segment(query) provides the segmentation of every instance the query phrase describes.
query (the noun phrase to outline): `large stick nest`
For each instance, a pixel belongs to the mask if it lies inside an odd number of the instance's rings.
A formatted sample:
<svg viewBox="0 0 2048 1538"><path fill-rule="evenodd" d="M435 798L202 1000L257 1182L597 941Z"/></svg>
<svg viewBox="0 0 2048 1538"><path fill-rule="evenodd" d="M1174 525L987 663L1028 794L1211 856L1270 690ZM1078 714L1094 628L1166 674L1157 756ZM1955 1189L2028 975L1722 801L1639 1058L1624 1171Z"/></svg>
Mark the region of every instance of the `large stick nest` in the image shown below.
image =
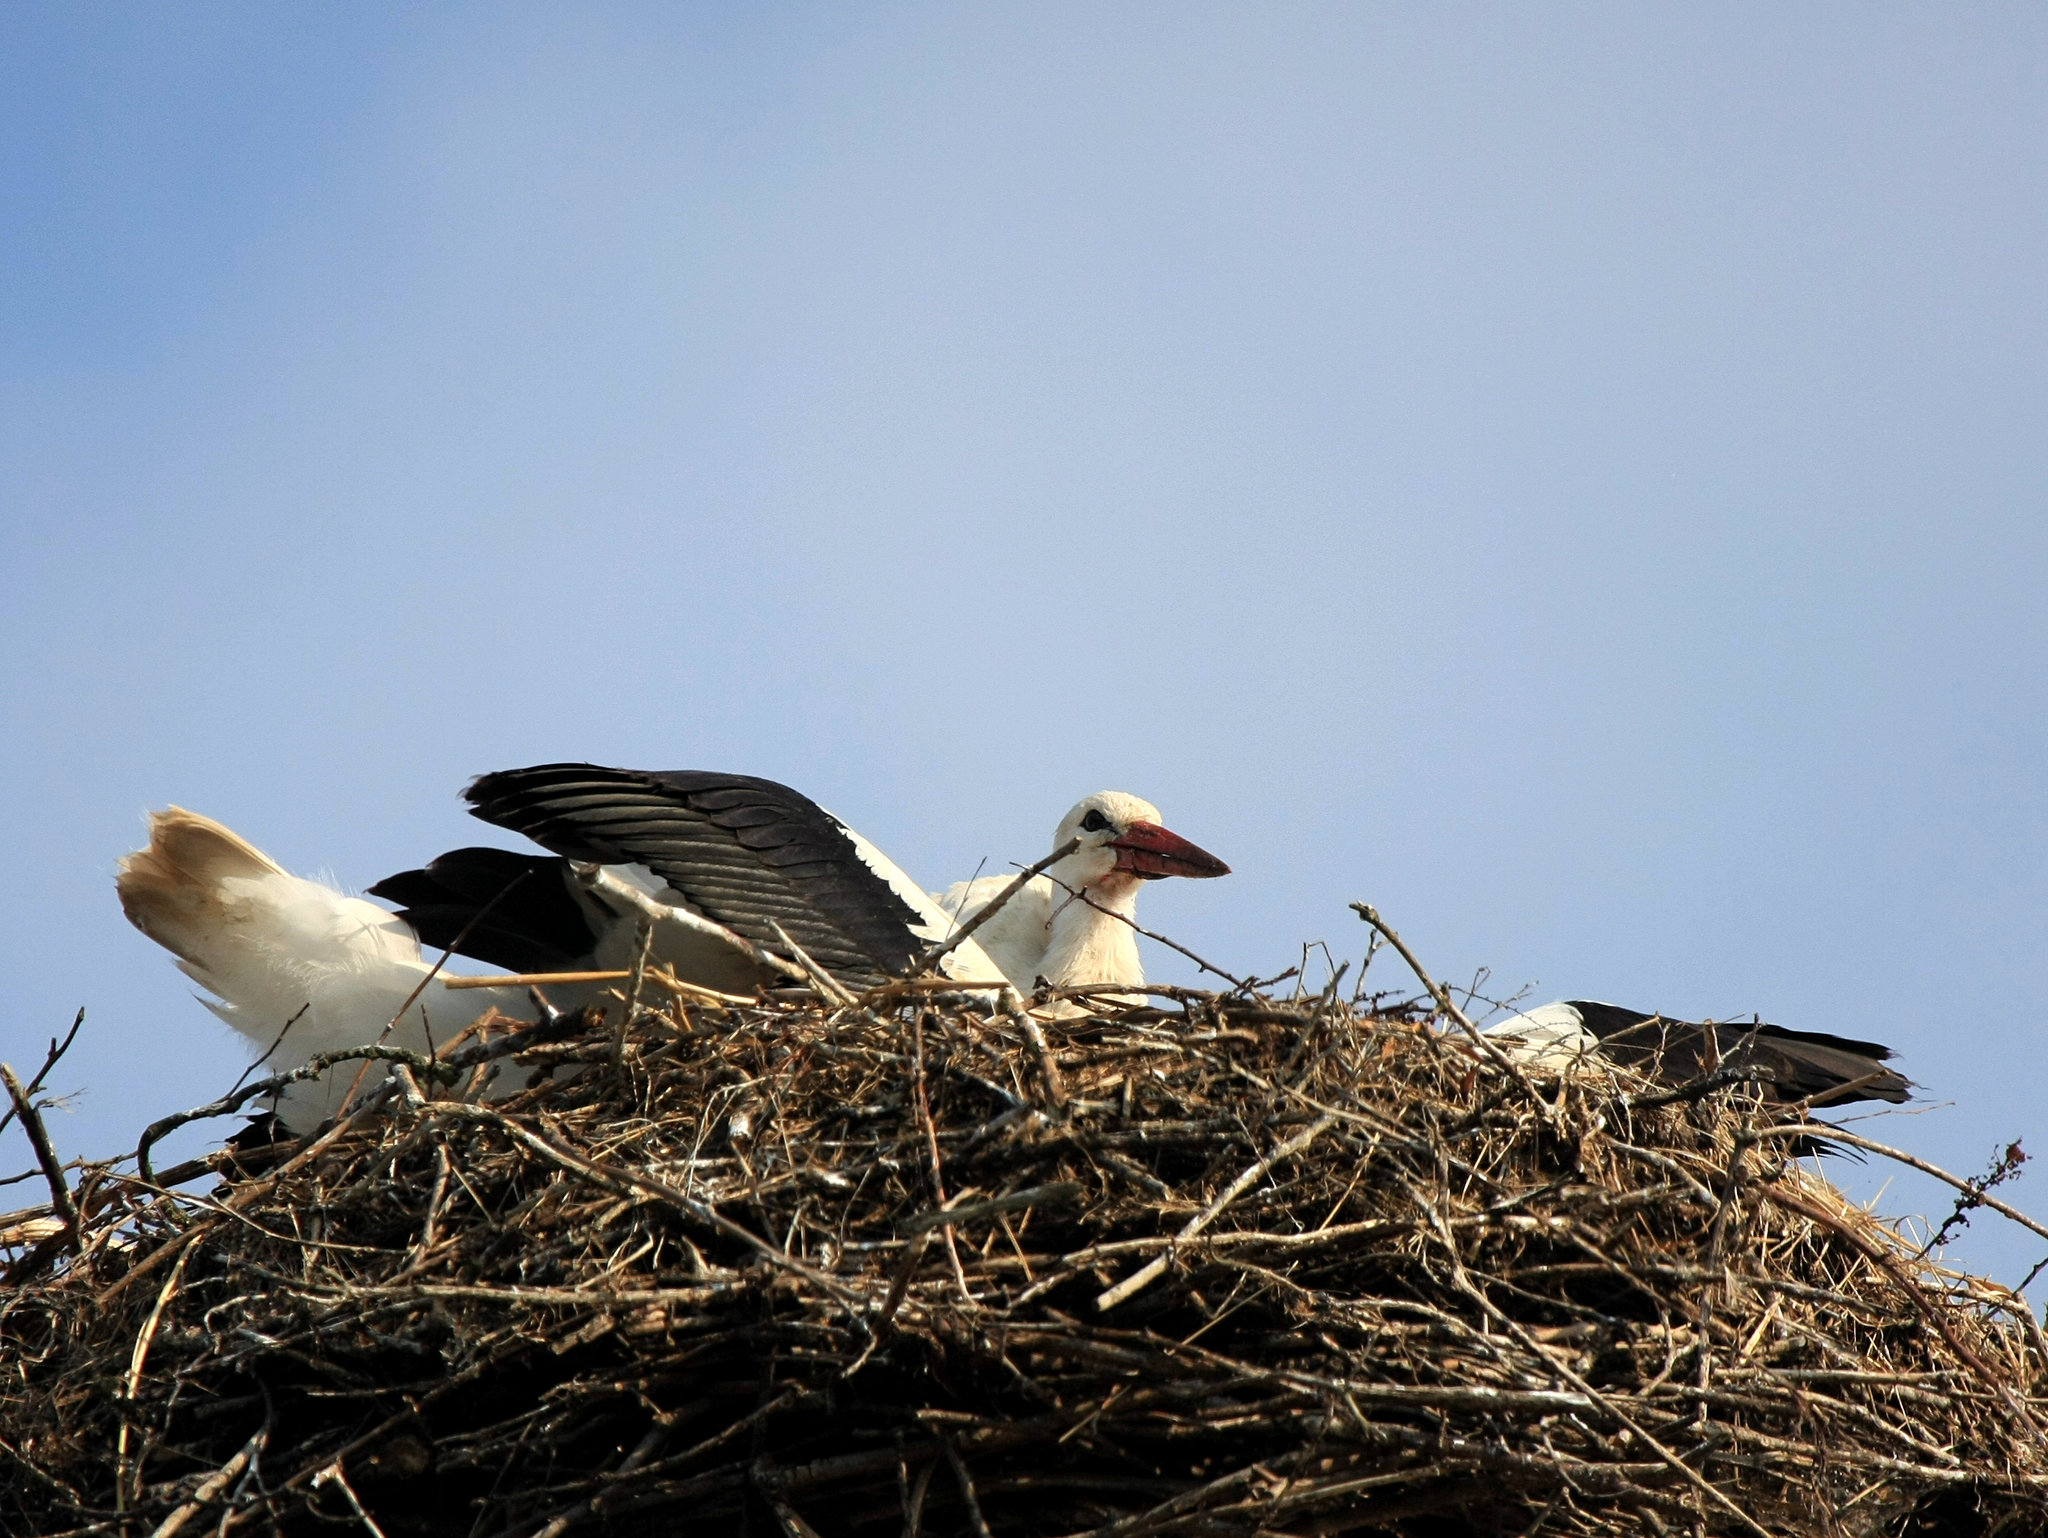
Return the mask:
<svg viewBox="0 0 2048 1538"><path fill-rule="evenodd" d="M545 1027L498 1021L432 1063L416 1059L321 1135L212 1159L209 1195L91 1165L80 1188L81 1227L18 1246L0 1302L0 1526L15 1534L309 1532L337 1522L380 1534L1200 1534L2039 1533L2048 1530L2047 1354L2025 1304L1995 1285L1940 1269L1794 1159L1813 1123L1740 1084L1672 1088L1611 1071L1528 1085L1419 1012L1371 1012L1336 999L1155 993L1169 1008L1097 1002L1085 1016L1037 1020L901 990L843 1006L810 999L638 1009L624 1032L590 1012ZM487 1103L483 1083L532 1075L535 1086Z"/></svg>

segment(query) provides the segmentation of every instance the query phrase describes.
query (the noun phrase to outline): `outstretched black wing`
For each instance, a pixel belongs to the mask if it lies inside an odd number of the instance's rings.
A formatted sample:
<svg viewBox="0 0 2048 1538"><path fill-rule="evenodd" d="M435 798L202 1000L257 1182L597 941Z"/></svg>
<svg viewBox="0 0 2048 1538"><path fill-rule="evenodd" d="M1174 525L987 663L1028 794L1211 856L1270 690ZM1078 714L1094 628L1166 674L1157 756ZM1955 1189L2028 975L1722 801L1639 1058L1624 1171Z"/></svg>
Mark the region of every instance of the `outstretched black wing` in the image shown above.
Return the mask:
<svg viewBox="0 0 2048 1538"><path fill-rule="evenodd" d="M399 905L399 915L429 949L455 949L459 954L517 973L565 971L587 967L597 938L585 913L569 890L567 862L559 857L530 855L483 847L467 847L443 854L421 869L397 873L369 888L368 893Z"/></svg>
<svg viewBox="0 0 2048 1538"><path fill-rule="evenodd" d="M1787 1101L1826 1094L1857 1082L1859 1087L1837 1096L1837 1103L1874 1098L1898 1103L1909 1099L1909 1081L1884 1065L1893 1051L1882 1044L1761 1024L1691 1024L1595 1001L1571 1000L1587 1030L1600 1039L1603 1056L1663 1080L1680 1083L1723 1068L1749 1072Z"/></svg>
<svg viewBox="0 0 2048 1538"><path fill-rule="evenodd" d="M504 771L481 776L465 792L475 815L573 860L642 864L678 891L696 910L774 952L787 955L776 923L819 964L850 985L867 986L903 972L922 949L918 912L860 853L849 830L800 793L764 779L701 771L647 772L571 763Z"/></svg>

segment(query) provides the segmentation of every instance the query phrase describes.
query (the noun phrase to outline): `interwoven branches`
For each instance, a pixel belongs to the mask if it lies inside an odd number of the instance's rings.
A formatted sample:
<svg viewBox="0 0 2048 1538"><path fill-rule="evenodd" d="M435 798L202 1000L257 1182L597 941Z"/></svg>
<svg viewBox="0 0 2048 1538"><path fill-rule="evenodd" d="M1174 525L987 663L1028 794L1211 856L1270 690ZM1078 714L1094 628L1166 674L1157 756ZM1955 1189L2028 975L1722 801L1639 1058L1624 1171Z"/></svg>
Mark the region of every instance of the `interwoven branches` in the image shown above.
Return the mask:
<svg viewBox="0 0 2048 1538"><path fill-rule="evenodd" d="M25 1534L313 1531L337 1521L388 1535L642 1532L1110 1534L1903 1533L1977 1514L2011 1532L2040 1531L2048 1505L2042 1343L2024 1306L1997 1287L1936 1268L1786 1154L1816 1129L1728 1087L1631 1110L1645 1085L1602 1073L1538 1086L1543 1103L1431 1018L1361 1014L1338 1001L1159 993L1164 1005L1027 1021L901 990L836 1007L812 1000L640 1010L623 1035L599 1021L475 1042L461 1073L411 1064L340 1127L223 1162L216 1190L175 1194L99 1167L79 1190L84 1252L22 1250L0 1304L0 1527ZM506 1099L481 1100L491 1071L537 1084Z"/></svg>

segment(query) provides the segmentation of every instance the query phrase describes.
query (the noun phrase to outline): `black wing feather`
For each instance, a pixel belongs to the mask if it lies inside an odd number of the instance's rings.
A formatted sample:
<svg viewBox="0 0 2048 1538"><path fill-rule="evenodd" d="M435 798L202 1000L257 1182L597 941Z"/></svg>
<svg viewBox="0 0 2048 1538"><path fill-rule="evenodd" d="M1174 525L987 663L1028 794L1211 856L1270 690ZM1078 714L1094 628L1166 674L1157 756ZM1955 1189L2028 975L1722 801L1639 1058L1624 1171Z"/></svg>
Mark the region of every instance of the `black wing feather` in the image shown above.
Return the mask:
<svg viewBox="0 0 2048 1538"><path fill-rule="evenodd" d="M399 905L399 915L429 949L449 949L460 943L459 954L514 972L550 972L584 968L598 938L567 886L569 873L564 859L471 846L443 854L423 868L394 874L368 889L369 894Z"/></svg>
<svg viewBox="0 0 2048 1538"><path fill-rule="evenodd" d="M1676 1083L1696 1078L1719 1067L1752 1071L1786 1101L1824 1094L1860 1080L1870 1080L1839 1100L1879 1099L1899 1104L1909 1098L1910 1081L1883 1065L1894 1053L1884 1044L1763 1024L1692 1023L1594 1001L1571 1000L1588 1030L1601 1039L1603 1054L1624 1065Z"/></svg>
<svg viewBox="0 0 2048 1538"><path fill-rule="evenodd" d="M788 953L774 927L778 923L817 962L847 983L862 987L902 973L923 946L913 927L920 917L858 854L844 826L800 793L769 780L703 771L635 771L564 762L480 776L465 792L474 816L525 835L573 860L645 864L702 913L779 955Z"/></svg>

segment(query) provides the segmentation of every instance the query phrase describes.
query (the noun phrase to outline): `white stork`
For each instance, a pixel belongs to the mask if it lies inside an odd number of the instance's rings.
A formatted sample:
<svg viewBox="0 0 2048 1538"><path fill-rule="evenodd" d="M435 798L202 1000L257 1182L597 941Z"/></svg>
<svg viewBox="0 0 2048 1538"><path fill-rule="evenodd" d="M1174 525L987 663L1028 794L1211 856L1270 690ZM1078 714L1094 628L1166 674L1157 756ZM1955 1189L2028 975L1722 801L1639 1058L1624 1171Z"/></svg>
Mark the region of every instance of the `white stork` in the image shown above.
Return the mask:
<svg viewBox="0 0 2048 1538"><path fill-rule="evenodd" d="M474 816L531 837L551 855L461 848L368 889L399 906L397 914L289 872L218 822L175 807L151 817L149 846L122 860L117 885L126 916L211 994L208 1007L269 1054L268 1069L286 1072L325 1052L378 1042L419 1051L446 1042L488 1009L524 1010L521 988L452 988L422 952L446 950L515 973L626 969L634 959L643 922L651 920L650 958L688 982L730 993L786 981L789 965L807 961L854 990L907 974L961 925L871 844L801 794L768 780L703 772L644 772L554 763L482 776L465 792ZM1192 855L1223 868L1155 826L1087 831L1071 875L1128 911L1128 893L1095 870L1122 867L1129 885ZM287 1129L305 1132L336 1111L356 1073L351 1065L286 1090L277 1109ZM967 988L1002 986L1008 975L972 936L941 956L935 971ZM567 1008L595 998L600 984L561 989ZM1085 980L1131 981L1122 970ZM1078 955L1062 975L1087 973ZM1093 797L1070 820L1085 822Z"/></svg>

